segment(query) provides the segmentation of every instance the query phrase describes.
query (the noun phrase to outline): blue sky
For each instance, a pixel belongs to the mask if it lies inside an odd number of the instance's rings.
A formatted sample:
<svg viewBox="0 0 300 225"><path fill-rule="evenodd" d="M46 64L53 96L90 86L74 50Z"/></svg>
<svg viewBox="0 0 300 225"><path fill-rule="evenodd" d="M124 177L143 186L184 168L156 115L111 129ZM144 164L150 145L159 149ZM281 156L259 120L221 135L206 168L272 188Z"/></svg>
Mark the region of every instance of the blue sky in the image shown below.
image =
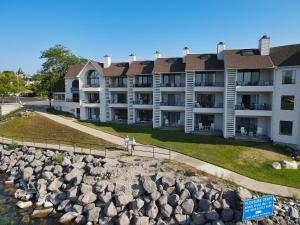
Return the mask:
<svg viewBox="0 0 300 225"><path fill-rule="evenodd" d="M76 54L90 59L101 60L104 54L109 54L114 61L127 60L129 54L134 52L138 59L152 59L154 50L159 50L163 56L181 56L183 47L187 45L192 53L201 53L215 52L217 42L224 41L227 48L257 47L259 38L265 34L271 37L271 46L295 43L300 43L300 0L228 0L224 1L218 0L203 1L199 0L130 0L108 0L104 1L94 0L0 0L0 70L15 70L20 66L26 73L34 73L39 69L42 62L39 58L41 51L57 44L65 45Z"/></svg>

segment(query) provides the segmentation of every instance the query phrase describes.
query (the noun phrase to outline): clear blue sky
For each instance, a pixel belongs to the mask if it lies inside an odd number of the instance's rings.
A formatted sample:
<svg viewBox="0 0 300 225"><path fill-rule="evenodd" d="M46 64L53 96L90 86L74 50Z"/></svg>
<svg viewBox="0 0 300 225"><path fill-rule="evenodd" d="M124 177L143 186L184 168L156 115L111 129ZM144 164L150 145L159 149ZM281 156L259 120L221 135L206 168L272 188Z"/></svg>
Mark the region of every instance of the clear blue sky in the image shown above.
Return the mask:
<svg viewBox="0 0 300 225"><path fill-rule="evenodd" d="M138 59L151 59L154 51L159 50L163 56L181 56L183 46L188 46L192 52L202 53L215 52L217 42L224 41L227 48L257 47L259 37L265 34L271 37L272 46L285 44L300 43L300 0L294 0L211 0L207 1L193 0L126 0L106 0L0 0L0 70L15 70L20 66L26 73L34 73L39 69L42 62L39 58L41 51L57 44L65 45L76 54L90 59L101 60L103 55L107 53L112 57L113 61L127 60L128 56L131 52L136 53Z"/></svg>

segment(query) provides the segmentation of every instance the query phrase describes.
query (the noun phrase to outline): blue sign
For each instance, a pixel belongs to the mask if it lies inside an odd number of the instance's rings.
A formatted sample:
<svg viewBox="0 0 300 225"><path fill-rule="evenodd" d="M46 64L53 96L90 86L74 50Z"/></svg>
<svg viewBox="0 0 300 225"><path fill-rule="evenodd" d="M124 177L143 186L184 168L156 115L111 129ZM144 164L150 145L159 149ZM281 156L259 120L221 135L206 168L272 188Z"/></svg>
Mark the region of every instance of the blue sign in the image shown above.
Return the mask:
<svg viewBox="0 0 300 225"><path fill-rule="evenodd" d="M257 219L272 215L273 213L274 200L274 196L272 195L268 195L258 198L246 200L243 203L243 221L251 220L253 219Z"/></svg>

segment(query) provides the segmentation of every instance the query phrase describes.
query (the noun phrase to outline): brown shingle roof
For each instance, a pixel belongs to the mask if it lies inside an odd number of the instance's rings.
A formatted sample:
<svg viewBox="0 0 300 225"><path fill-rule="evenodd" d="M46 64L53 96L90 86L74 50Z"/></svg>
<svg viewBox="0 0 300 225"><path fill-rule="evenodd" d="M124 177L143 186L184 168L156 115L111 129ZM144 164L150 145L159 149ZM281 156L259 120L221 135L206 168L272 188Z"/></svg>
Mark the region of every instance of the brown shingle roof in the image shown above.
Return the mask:
<svg viewBox="0 0 300 225"><path fill-rule="evenodd" d="M183 61L181 57L176 57L172 58L158 58L156 61L155 59L153 73L174 73L185 72L185 63L183 63Z"/></svg>
<svg viewBox="0 0 300 225"><path fill-rule="evenodd" d="M152 74L153 69L154 65L154 61L132 61L127 72L127 75L135 75L148 74Z"/></svg>
<svg viewBox="0 0 300 225"><path fill-rule="evenodd" d="M236 49L234 50L224 50L224 59L225 65L227 68L238 69L255 69L272 68L273 66L270 56L261 56L258 49ZM254 53L251 55L243 52L245 52L246 51L251 51Z"/></svg>
<svg viewBox="0 0 300 225"><path fill-rule="evenodd" d="M74 64L70 66L65 76L65 79L76 79L76 77L82 69L85 66L81 64Z"/></svg>
<svg viewBox="0 0 300 225"><path fill-rule="evenodd" d="M126 75L126 73L129 67L129 63L127 62L120 62L118 63L111 63L111 64L108 68L104 68L102 69L103 71L103 75L106 76L119 76Z"/></svg>
<svg viewBox="0 0 300 225"><path fill-rule="evenodd" d="M222 60L218 60L216 54L188 54L186 57L186 65L185 69L188 71L194 71L213 70L224 70L224 64Z"/></svg>
<svg viewBox="0 0 300 225"><path fill-rule="evenodd" d="M292 45L280 46L271 48L270 52L270 56L275 66L293 66L300 65L300 44L294 44L296 45Z"/></svg>

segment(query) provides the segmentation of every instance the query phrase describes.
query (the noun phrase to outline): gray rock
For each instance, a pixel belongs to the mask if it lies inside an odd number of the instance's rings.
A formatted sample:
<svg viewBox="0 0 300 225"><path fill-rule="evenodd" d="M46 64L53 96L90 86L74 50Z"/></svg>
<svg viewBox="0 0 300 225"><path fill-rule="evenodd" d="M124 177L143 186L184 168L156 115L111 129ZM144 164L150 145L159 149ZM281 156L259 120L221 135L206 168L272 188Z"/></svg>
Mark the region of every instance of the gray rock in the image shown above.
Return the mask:
<svg viewBox="0 0 300 225"><path fill-rule="evenodd" d="M204 194L205 193L201 190L200 190L193 192L193 194L192 195L194 199L201 200L203 198Z"/></svg>
<svg viewBox="0 0 300 225"><path fill-rule="evenodd" d="M162 184L165 189L167 188L175 185L175 179L173 175L164 175L162 178Z"/></svg>
<svg viewBox="0 0 300 225"><path fill-rule="evenodd" d="M146 215L151 219L155 219L157 216L158 212L158 208L155 203L156 202L152 202L147 206L146 211Z"/></svg>
<svg viewBox="0 0 300 225"><path fill-rule="evenodd" d="M168 202L171 206L176 207L177 206L180 199L180 198L177 194L173 194L169 196L168 201Z"/></svg>
<svg viewBox="0 0 300 225"><path fill-rule="evenodd" d="M85 205L95 202L97 198L97 195L92 192L88 193L86 193L79 196L78 201L83 205Z"/></svg>
<svg viewBox="0 0 300 225"><path fill-rule="evenodd" d="M214 221L218 220L219 219L219 215L216 211L212 210L214 211L210 211L206 213L206 216L207 220Z"/></svg>
<svg viewBox="0 0 300 225"><path fill-rule="evenodd" d="M133 196L130 194L120 193L122 194L117 195L115 198L116 207L117 206L122 206L126 205L133 200Z"/></svg>
<svg viewBox="0 0 300 225"><path fill-rule="evenodd" d="M289 217L293 218L294 219L299 219L299 212L296 208L292 207L290 207L289 210Z"/></svg>
<svg viewBox="0 0 300 225"><path fill-rule="evenodd" d="M71 200L67 199L63 201L62 201L58 207L57 208L58 211L63 211L66 207L69 203L70 205L70 201Z"/></svg>
<svg viewBox="0 0 300 225"><path fill-rule="evenodd" d="M252 197L252 196L251 192L244 188L240 187L236 190L236 193L238 197L240 200L241 201L248 200L246 199L251 199Z"/></svg>
<svg viewBox="0 0 300 225"><path fill-rule="evenodd" d="M82 214L83 210L83 207L80 205L74 204L76 205L73 205L72 209L79 214Z"/></svg>
<svg viewBox="0 0 300 225"><path fill-rule="evenodd" d="M194 207L194 203L193 199L187 199L182 203L181 207L182 205L183 212L184 214L188 214L188 215L193 213Z"/></svg>
<svg viewBox="0 0 300 225"><path fill-rule="evenodd" d="M82 170L78 169L79 168L75 168L71 170L71 173L70 171L67 175L66 173L65 179L68 183L69 182L78 177L82 177L83 173Z"/></svg>
<svg viewBox="0 0 300 225"><path fill-rule="evenodd" d="M139 199L135 199L132 203L132 209L135 211L139 211L144 205L144 201L142 199L138 198Z"/></svg>
<svg viewBox="0 0 300 225"><path fill-rule="evenodd" d="M190 192L185 188L180 195L180 201L182 202L188 198L192 197L191 196Z"/></svg>
<svg viewBox="0 0 300 225"><path fill-rule="evenodd" d="M190 216L188 215L179 214L175 214L175 220L176 220L178 224L183 225L189 225L191 221Z"/></svg>
<svg viewBox="0 0 300 225"><path fill-rule="evenodd" d="M74 220L78 215L78 213L76 212L69 212L65 214L61 217L60 218L58 222L63 224L67 224Z"/></svg>
<svg viewBox="0 0 300 225"><path fill-rule="evenodd" d="M168 196L166 195L162 195L158 200L158 204L161 206L167 204L168 202Z"/></svg>
<svg viewBox="0 0 300 225"><path fill-rule="evenodd" d="M185 184L186 190L187 188L189 192L192 193L198 191L198 187L197 186L194 182L190 181Z"/></svg>
<svg viewBox="0 0 300 225"><path fill-rule="evenodd" d="M200 213L193 213L192 218L193 223L197 225L200 225L205 224L205 223L207 220L204 213L198 212Z"/></svg>
<svg viewBox="0 0 300 225"><path fill-rule="evenodd" d="M91 192L92 192L92 188L93 189L91 185L88 185L84 183L81 183L80 188L81 193L84 194Z"/></svg>
<svg viewBox="0 0 300 225"><path fill-rule="evenodd" d="M127 213L123 213L118 217L117 221L119 225L129 225L130 223L130 221L127 215L125 214Z"/></svg>
<svg viewBox="0 0 300 225"><path fill-rule="evenodd" d="M134 184L131 186L132 192L132 194L134 198L136 198L140 196L145 193L145 191L142 185L140 184Z"/></svg>
<svg viewBox="0 0 300 225"><path fill-rule="evenodd" d="M85 225L86 223L86 217L82 215L78 215L75 220L75 222L74 220L75 224Z"/></svg>
<svg viewBox="0 0 300 225"><path fill-rule="evenodd" d="M272 168L277 170L281 169L281 164L278 162L273 162L271 165Z"/></svg>
<svg viewBox="0 0 300 225"><path fill-rule="evenodd" d="M117 210L113 202L109 202L111 203L106 204L105 211L104 209L104 214L109 217L113 217L117 215Z"/></svg>
<svg viewBox="0 0 300 225"><path fill-rule="evenodd" d="M63 169L60 165L56 165L54 168L53 174L54 173L56 175L58 175L62 174L63 170Z"/></svg>
<svg viewBox="0 0 300 225"><path fill-rule="evenodd" d="M216 220L218 221L213 221L212 225L224 225L224 224L222 220Z"/></svg>
<svg viewBox="0 0 300 225"><path fill-rule="evenodd" d="M161 196L160 192L156 191L152 193L151 194L150 196L153 201L157 201L155 200L159 199L160 195Z"/></svg>
<svg viewBox="0 0 300 225"><path fill-rule="evenodd" d="M142 180L143 188L144 188L146 192L150 193L150 194L156 191L157 191L157 187L155 183L150 177L144 176Z"/></svg>
<svg viewBox="0 0 300 225"><path fill-rule="evenodd" d="M234 211L233 210L229 208L224 208L226 209L223 209L221 213L221 217L224 222L228 222L232 221L234 215Z"/></svg>
<svg viewBox="0 0 300 225"><path fill-rule="evenodd" d="M149 225L149 218L145 216L139 217L140 216L136 217L135 217L133 225Z"/></svg>
<svg viewBox="0 0 300 225"><path fill-rule="evenodd" d="M110 192L105 192L107 193L103 193L99 194L99 197L100 201L105 202L103 203L107 203L111 200L112 196L112 193Z"/></svg>
<svg viewBox="0 0 300 225"><path fill-rule="evenodd" d="M89 222L93 222L97 223L98 222L101 209L102 208L96 207L93 208L87 211L87 221Z"/></svg>
<svg viewBox="0 0 300 225"><path fill-rule="evenodd" d="M23 172L23 179L28 182L29 180L29 178L30 180L32 176L34 171L32 167L26 167Z"/></svg>
<svg viewBox="0 0 300 225"><path fill-rule="evenodd" d="M35 209L33 212L31 216L33 217L31 218L43 218L48 216L53 210L53 208L48 208L44 209Z"/></svg>
<svg viewBox="0 0 300 225"><path fill-rule="evenodd" d="M163 204L165 205L161 205L159 210L161 214L164 218L169 218L171 216L173 209L169 204Z"/></svg>
<svg viewBox="0 0 300 225"><path fill-rule="evenodd" d="M77 199L78 188L79 187L75 186L71 188L67 191L67 197L72 201L73 201Z"/></svg>
<svg viewBox="0 0 300 225"><path fill-rule="evenodd" d="M289 169L298 169L298 163L295 161L284 161L286 160L282 161L281 160L281 164L282 168Z"/></svg>
<svg viewBox="0 0 300 225"><path fill-rule="evenodd" d="M48 187L48 190L53 192L54 191L58 191L61 186L62 186L63 182L61 178L57 178L53 180Z"/></svg>
<svg viewBox="0 0 300 225"><path fill-rule="evenodd" d="M46 179L47 180L51 180L53 176L54 176L52 172L46 171L45 170L42 174L42 178Z"/></svg>
<svg viewBox="0 0 300 225"><path fill-rule="evenodd" d="M23 209L31 207L33 205L31 201L18 201L16 205L20 208Z"/></svg>

